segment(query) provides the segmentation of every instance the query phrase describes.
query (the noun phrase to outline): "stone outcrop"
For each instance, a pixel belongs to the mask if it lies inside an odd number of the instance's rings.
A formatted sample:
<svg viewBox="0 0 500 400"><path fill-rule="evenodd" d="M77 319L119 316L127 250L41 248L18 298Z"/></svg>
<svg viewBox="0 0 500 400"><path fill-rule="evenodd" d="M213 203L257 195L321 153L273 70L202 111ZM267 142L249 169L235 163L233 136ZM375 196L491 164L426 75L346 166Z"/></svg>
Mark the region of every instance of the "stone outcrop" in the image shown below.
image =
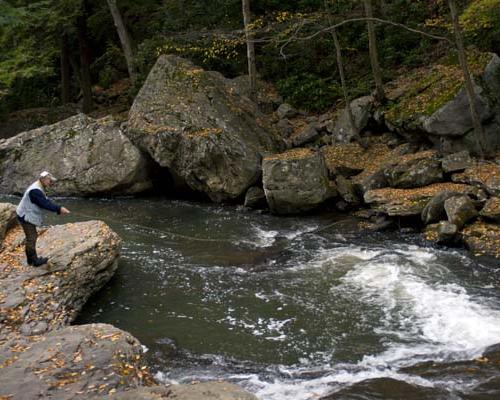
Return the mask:
<svg viewBox="0 0 500 400"><path fill-rule="evenodd" d="M283 142L275 133L266 116L260 112L257 105L234 89L230 81L217 72L205 71L195 66L191 62L175 56L160 56L135 100L129 114L128 135L136 145L148 153L162 167L167 167L176 180L196 191L205 193L214 201L224 201L238 198L252 185L257 182L261 174L261 164L262 156L274 152L283 146Z"/></svg>
<svg viewBox="0 0 500 400"><path fill-rule="evenodd" d="M108 194L119 195L139 193L151 188L151 182L148 177L146 160L111 118L96 120L80 114L66 120L17 135L0 143L0 191L7 193L22 194L28 185L34 181L42 170L48 170L59 179L51 188L51 194L83 196Z"/></svg>
<svg viewBox="0 0 500 400"><path fill-rule="evenodd" d="M7 398L13 400L28 400L49 398L54 400L91 399L110 395L120 391L136 388L151 380L142 360L142 348L139 342L131 335L110 325L104 324L90 324L92 325L72 326L51 332L44 336L18 337L10 337L0 348L0 398Z"/></svg>
<svg viewBox="0 0 500 400"><path fill-rule="evenodd" d="M443 181L443 172L441 166L441 162L436 153L432 151L425 151L403 156L391 164L384 168L384 174L387 180L388 186L395 188L411 188L420 187Z"/></svg>
<svg viewBox="0 0 500 400"><path fill-rule="evenodd" d="M335 193L328 179L328 174L322 154L309 149L296 149L264 158L263 165L263 183L266 196L271 212L279 214L292 214L312 210L329 198Z"/></svg>
<svg viewBox="0 0 500 400"><path fill-rule="evenodd" d="M48 264L37 268L26 265L23 242L24 236L20 227L10 230L4 242L4 249L0 256L0 338L15 332L27 335L39 335L51 330L61 328L74 320L78 312L91 295L98 291L113 275L116 269L121 240L105 223L97 221L54 226L42 232L37 243L39 254L50 258Z"/></svg>
<svg viewBox="0 0 500 400"><path fill-rule="evenodd" d="M371 190L367 191L364 195L364 201L376 210L387 214L390 216L405 216L420 215L427 204L432 198L442 192L455 192L463 194L475 194L478 189L471 186L449 183L440 183L420 188L408 189L399 189L387 188Z"/></svg>
<svg viewBox="0 0 500 400"><path fill-rule="evenodd" d="M446 153L452 153L466 150L478 153L477 143L464 84L463 73L457 62L452 62L448 59L444 59L434 65L417 71L403 79L398 88L403 94L390 103L384 114L387 127L412 141L431 140L438 149ZM500 104L497 88L500 82L500 58L495 54L470 51L468 55L469 62L474 78L474 87L476 95L476 107L484 127L485 134L483 148L487 154L494 155L500 147L500 137L498 133L500 126L498 115Z"/></svg>

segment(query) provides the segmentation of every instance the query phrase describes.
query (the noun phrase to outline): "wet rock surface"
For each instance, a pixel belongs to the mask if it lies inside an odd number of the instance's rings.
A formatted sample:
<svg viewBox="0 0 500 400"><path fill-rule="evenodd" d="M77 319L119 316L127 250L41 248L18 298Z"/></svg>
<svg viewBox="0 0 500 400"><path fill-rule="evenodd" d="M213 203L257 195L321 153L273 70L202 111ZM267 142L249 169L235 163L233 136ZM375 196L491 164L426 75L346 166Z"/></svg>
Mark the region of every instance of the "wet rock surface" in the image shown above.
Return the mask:
<svg viewBox="0 0 500 400"><path fill-rule="evenodd" d="M146 159L124 134L111 117L98 120L80 114L57 123L19 134L0 143L0 192L20 194L37 178L37 174L44 170L49 170L58 180L51 188L51 193L58 195L73 196L103 195L107 194L118 195L139 193L151 188L152 184L148 176L148 167Z"/></svg>

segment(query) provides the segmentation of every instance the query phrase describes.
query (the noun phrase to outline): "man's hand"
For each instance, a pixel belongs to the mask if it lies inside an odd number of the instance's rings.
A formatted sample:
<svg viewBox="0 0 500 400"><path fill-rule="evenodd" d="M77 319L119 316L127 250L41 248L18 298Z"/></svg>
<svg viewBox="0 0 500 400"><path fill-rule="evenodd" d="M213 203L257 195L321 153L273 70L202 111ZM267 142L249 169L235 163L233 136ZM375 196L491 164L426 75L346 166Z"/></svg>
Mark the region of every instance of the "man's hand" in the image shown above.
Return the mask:
<svg viewBox="0 0 500 400"><path fill-rule="evenodd" d="M71 212L66 208L64 207L61 207L60 212L61 215L68 214Z"/></svg>

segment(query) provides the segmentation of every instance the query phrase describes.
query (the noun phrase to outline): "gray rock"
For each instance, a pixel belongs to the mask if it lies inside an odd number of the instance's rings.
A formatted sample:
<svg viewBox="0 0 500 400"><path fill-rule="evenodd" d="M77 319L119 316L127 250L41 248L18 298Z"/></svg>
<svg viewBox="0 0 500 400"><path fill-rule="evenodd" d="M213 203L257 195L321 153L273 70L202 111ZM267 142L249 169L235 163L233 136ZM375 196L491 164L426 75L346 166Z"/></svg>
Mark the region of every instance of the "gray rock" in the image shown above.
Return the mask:
<svg viewBox="0 0 500 400"><path fill-rule="evenodd" d="M357 181L355 184L356 189L360 192L364 194L369 191L384 188L389 185L386 174L384 169L380 169L366 176L361 180Z"/></svg>
<svg viewBox="0 0 500 400"><path fill-rule="evenodd" d="M358 132L353 132L350 122L347 109L343 109L335 121L331 129L337 141L346 143L351 141L354 136L365 128L372 114L373 104L374 99L370 96L366 96L353 100L350 105L357 131Z"/></svg>
<svg viewBox="0 0 500 400"><path fill-rule="evenodd" d="M456 243L457 239L458 231L458 227L454 224L447 221L442 221L435 224L428 225L425 230L425 235L428 240L441 244L452 244Z"/></svg>
<svg viewBox="0 0 500 400"><path fill-rule="evenodd" d="M288 152L264 158L263 164L263 183L266 196L271 212L279 214L293 214L313 209L331 197L334 193L328 179L328 175L325 163L321 153L306 149L296 149Z"/></svg>
<svg viewBox="0 0 500 400"><path fill-rule="evenodd" d="M159 58L136 98L129 113L128 135L132 141L149 154L160 166L168 168L175 179L195 191L204 192L214 201L235 200L260 178L262 155L274 152L284 146L278 134L274 131L269 120L248 97L240 95L233 87L231 82L218 73L205 71L195 66L190 62L179 57L163 55Z"/></svg>
<svg viewBox="0 0 500 400"><path fill-rule="evenodd" d="M451 172L455 172L459 171L464 170L472 165L472 160L470 156L468 151L462 151L462 152L451 154L443 157L442 162L443 171L447 173Z"/></svg>
<svg viewBox="0 0 500 400"><path fill-rule="evenodd" d="M245 197L244 206L255 209L262 209L267 207L266 197L263 189L259 187L252 187L248 189Z"/></svg>
<svg viewBox="0 0 500 400"><path fill-rule="evenodd" d="M119 392L112 397L118 400L159 400L164 399L187 400L258 400L255 396L247 392L235 385L225 382L204 382L190 385L180 385L158 386L136 389L125 392Z"/></svg>
<svg viewBox="0 0 500 400"><path fill-rule="evenodd" d="M277 110L277 113L280 119L291 118L295 117L299 114L297 110L292 106L290 104L284 103L282 104L281 104Z"/></svg>
<svg viewBox="0 0 500 400"><path fill-rule="evenodd" d="M342 176L338 176L335 181L337 190L339 194L347 203L354 204L359 204L360 200L355 190L353 183L349 180Z"/></svg>
<svg viewBox="0 0 500 400"><path fill-rule="evenodd" d="M474 205L468 196L460 195L462 196L455 196L448 199L444 202L444 206L449 222L455 225L460 229L469 221L474 218L478 215L477 211L474 206Z"/></svg>
<svg viewBox="0 0 500 400"><path fill-rule="evenodd" d="M292 138L292 143L294 147L299 147L309 142L313 141L319 137L319 133L313 124L308 124L305 128Z"/></svg>
<svg viewBox="0 0 500 400"><path fill-rule="evenodd" d="M423 127L427 133L440 136L462 136L474 129L473 122L470 113L469 103L465 87L463 87L454 98L439 109L429 117L424 119ZM476 109L478 110L482 123L493 116L493 110L490 105L483 90L479 85L475 84L474 88L476 95Z"/></svg>
<svg viewBox="0 0 500 400"><path fill-rule="evenodd" d="M80 196L100 194L135 194L151 188L151 182L147 175L147 164L145 159L111 118L96 120L80 114L63 121L20 134L5 141L0 144L0 190L4 192L22 194L28 185L34 181L42 170L48 170L59 179L51 188L51 193L59 195L76 195Z"/></svg>
<svg viewBox="0 0 500 400"><path fill-rule="evenodd" d="M446 200L454 196L459 195L459 193L455 192L444 191L439 193L433 197L431 199L424 208L421 214L421 218L423 223L427 225L432 223L447 219L447 216L444 208L444 204Z"/></svg>
<svg viewBox="0 0 500 400"><path fill-rule="evenodd" d="M500 165L492 162L486 162L479 162L468 168L463 173L456 173L452 175L452 182L464 183L477 186L486 191L490 196L500 196Z"/></svg>
<svg viewBox="0 0 500 400"><path fill-rule="evenodd" d="M480 212L480 215L490 220L496 221L496 222L500 223L500 197L492 197L487 201L485 205Z"/></svg>
<svg viewBox="0 0 500 400"><path fill-rule="evenodd" d="M40 255L49 257L49 264L36 268L25 265L24 251L20 248L23 242L12 238L12 248L5 248L1 256L8 256L12 268L4 268L5 264L0 264L0 293L4 294L9 301L1 306L12 316L12 320L0 324L0 338L18 331L22 325L24 334L32 335L40 331L58 329L72 322L81 308L91 295L97 292L113 275L116 270L120 247L120 238L101 221L89 221L80 223L54 226L46 230L40 235L37 245ZM23 238L20 230L11 234Z"/></svg>
<svg viewBox="0 0 500 400"><path fill-rule="evenodd" d="M294 128L293 126L288 119L280 119L276 125L277 129L281 132L284 137L289 137L293 132Z"/></svg>
<svg viewBox="0 0 500 400"><path fill-rule="evenodd" d="M8 229L9 229L15 224L16 220L16 206L9 203L0 203L0 249L1 247L1 243L3 240Z"/></svg>
<svg viewBox="0 0 500 400"><path fill-rule="evenodd" d="M0 376L0 396L15 400L29 400L41 398L48 398L56 400L87 399L136 388L145 383L147 371L142 369L141 345L132 335L106 324L93 324L91 325L73 326L52 332L43 337L34 337L28 338L12 337L0 350L0 361L5 361L7 356L17 356L3 366ZM7 349L18 349L16 353L8 354Z"/></svg>
<svg viewBox="0 0 500 400"><path fill-rule="evenodd" d="M474 255L481 256L486 256L493 257L500 260L500 225L497 223L488 223L478 220L463 229L461 233L465 244Z"/></svg>
<svg viewBox="0 0 500 400"><path fill-rule="evenodd" d="M384 172L390 187L399 188L409 188L420 187L443 181L443 173L440 160L436 157L432 155L427 158L427 152L421 152L425 155L421 158L416 158L405 162L401 162L396 165L386 168Z"/></svg>

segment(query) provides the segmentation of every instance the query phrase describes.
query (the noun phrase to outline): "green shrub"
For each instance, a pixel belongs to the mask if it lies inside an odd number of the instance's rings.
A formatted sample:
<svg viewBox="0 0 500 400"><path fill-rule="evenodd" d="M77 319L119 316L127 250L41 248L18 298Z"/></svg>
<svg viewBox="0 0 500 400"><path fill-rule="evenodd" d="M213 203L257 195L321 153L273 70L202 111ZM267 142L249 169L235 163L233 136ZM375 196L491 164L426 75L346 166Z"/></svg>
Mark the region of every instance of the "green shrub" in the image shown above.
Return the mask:
<svg viewBox="0 0 500 400"><path fill-rule="evenodd" d="M338 84L330 78L320 78L315 75L305 73L303 74L290 76L277 82L278 89L285 101L299 108L314 112L320 112L332 106L341 95L341 89Z"/></svg>

